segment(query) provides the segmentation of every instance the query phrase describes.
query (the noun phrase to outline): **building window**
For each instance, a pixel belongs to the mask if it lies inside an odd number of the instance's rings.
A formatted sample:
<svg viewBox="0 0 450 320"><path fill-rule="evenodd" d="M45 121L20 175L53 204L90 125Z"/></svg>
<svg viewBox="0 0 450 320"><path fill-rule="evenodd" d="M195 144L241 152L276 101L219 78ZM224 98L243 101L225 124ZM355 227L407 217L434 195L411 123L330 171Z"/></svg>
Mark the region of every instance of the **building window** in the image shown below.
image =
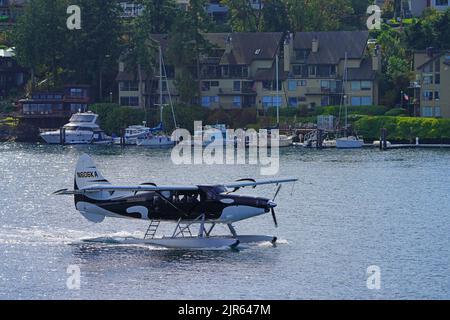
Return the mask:
<svg viewBox="0 0 450 320"><path fill-rule="evenodd" d="M219 87L219 81L211 81L210 84L211 87Z"/></svg>
<svg viewBox="0 0 450 320"><path fill-rule="evenodd" d="M423 77L423 84L432 84L433 82L433 75L431 74L424 74Z"/></svg>
<svg viewBox="0 0 450 320"><path fill-rule="evenodd" d="M84 94L83 89L79 88L71 88L70 91L70 96L73 97L80 97L80 98L84 97Z"/></svg>
<svg viewBox="0 0 450 320"><path fill-rule="evenodd" d="M328 106L329 104L329 96L322 96L321 99L321 106Z"/></svg>
<svg viewBox="0 0 450 320"><path fill-rule="evenodd" d="M139 86L137 81L123 81L119 83L120 91L138 91L138 88Z"/></svg>
<svg viewBox="0 0 450 320"><path fill-rule="evenodd" d="M218 103L219 101L219 97L217 96L203 96L201 99L201 103L203 107L210 107L212 103Z"/></svg>
<svg viewBox="0 0 450 320"><path fill-rule="evenodd" d="M263 107L267 108L271 107L275 107L280 106L281 108L281 101L282 101L281 97L271 96L263 96L262 100L263 106Z"/></svg>
<svg viewBox="0 0 450 320"><path fill-rule="evenodd" d="M426 90L423 92L423 96L425 101L429 101L433 100L433 91Z"/></svg>
<svg viewBox="0 0 450 320"><path fill-rule="evenodd" d="M357 97L351 97L351 105L354 106L369 106L373 104L373 102L372 97L368 96L364 96L360 97L356 96Z"/></svg>
<svg viewBox="0 0 450 320"><path fill-rule="evenodd" d="M351 84L351 90L354 91L360 91L361 89L361 82L359 81L352 81Z"/></svg>
<svg viewBox="0 0 450 320"><path fill-rule="evenodd" d="M291 91L296 91L297 89L297 81L293 80L289 80L288 83L288 90Z"/></svg>
<svg viewBox="0 0 450 320"><path fill-rule="evenodd" d="M436 0L436 6L448 6L449 4L449 0Z"/></svg>
<svg viewBox="0 0 450 320"><path fill-rule="evenodd" d="M440 106L435 106L435 117L441 117L441 110Z"/></svg>
<svg viewBox="0 0 450 320"><path fill-rule="evenodd" d="M330 81L326 80L321 80L321 88L324 89L329 89L330 87Z"/></svg>
<svg viewBox="0 0 450 320"><path fill-rule="evenodd" d="M370 81L361 81L361 90L366 91L373 89L372 88L372 82Z"/></svg>
<svg viewBox="0 0 450 320"><path fill-rule="evenodd" d="M440 84L440 74L438 73L436 74L435 75L435 84Z"/></svg>
<svg viewBox="0 0 450 320"><path fill-rule="evenodd" d="M233 99L233 106L236 107L241 107L241 97L239 96L234 96Z"/></svg>
<svg viewBox="0 0 450 320"><path fill-rule="evenodd" d="M434 98L435 100L439 100L440 98L440 91L435 91L434 94Z"/></svg>
<svg viewBox="0 0 450 320"><path fill-rule="evenodd" d="M233 84L233 91L237 91L237 92L241 90L241 81L234 81Z"/></svg>
<svg viewBox="0 0 450 320"><path fill-rule="evenodd" d="M121 105L124 106L139 106L139 97L129 97L125 96L127 97L121 97L120 102Z"/></svg>
<svg viewBox="0 0 450 320"><path fill-rule="evenodd" d="M288 105L291 107L298 107L298 98L296 97L289 97L288 101Z"/></svg>
<svg viewBox="0 0 450 320"><path fill-rule="evenodd" d="M204 91L209 91L210 89L210 82L208 81L202 81L201 86L201 90Z"/></svg>
<svg viewBox="0 0 450 320"><path fill-rule="evenodd" d="M428 106L422 108L422 116L425 117L433 117L433 108Z"/></svg>

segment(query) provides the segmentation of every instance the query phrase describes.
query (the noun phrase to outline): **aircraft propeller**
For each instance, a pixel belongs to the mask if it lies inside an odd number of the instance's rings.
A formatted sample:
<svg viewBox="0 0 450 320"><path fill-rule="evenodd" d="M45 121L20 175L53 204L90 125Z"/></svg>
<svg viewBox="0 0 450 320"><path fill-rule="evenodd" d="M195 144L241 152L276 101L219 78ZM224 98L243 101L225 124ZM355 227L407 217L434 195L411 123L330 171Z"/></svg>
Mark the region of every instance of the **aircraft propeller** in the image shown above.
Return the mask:
<svg viewBox="0 0 450 320"><path fill-rule="evenodd" d="M271 206L271 211L273 220L276 228L278 227L278 224L275 211L274 208L276 206ZM282 187L282 186L280 183L277 188L274 196L271 202L273 204L275 204L275 200L279 193Z"/></svg>

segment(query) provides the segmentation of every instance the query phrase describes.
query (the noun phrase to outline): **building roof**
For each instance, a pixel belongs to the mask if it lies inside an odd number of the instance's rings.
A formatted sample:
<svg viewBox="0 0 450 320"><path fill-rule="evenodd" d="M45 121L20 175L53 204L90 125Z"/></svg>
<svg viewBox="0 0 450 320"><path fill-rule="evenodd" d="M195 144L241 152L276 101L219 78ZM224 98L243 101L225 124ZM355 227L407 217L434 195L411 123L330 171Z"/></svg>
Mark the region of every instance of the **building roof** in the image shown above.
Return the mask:
<svg viewBox="0 0 450 320"><path fill-rule="evenodd" d="M319 48L317 53L311 52L308 57L307 62L309 64L338 64L340 60L345 59L346 52L348 59L361 59L365 51L369 34L367 31L333 31L331 32L300 32L296 33L294 41L294 48L297 50L302 49L311 50L313 39L317 38L319 42Z"/></svg>
<svg viewBox="0 0 450 320"><path fill-rule="evenodd" d="M252 33L246 32L248 33L230 33L225 39L225 48L227 44L227 39L230 35L231 51L229 54L225 53L221 60L220 64L230 64L249 65L256 60L270 60L274 59L282 39L283 33L269 32Z"/></svg>
<svg viewBox="0 0 450 320"><path fill-rule="evenodd" d="M348 68L348 79L349 81L356 80L374 80L376 76L376 72L373 70L372 59L370 58L365 58L365 59L361 61L361 63L360 68Z"/></svg>
<svg viewBox="0 0 450 320"><path fill-rule="evenodd" d="M441 58L442 56L450 54L450 51L443 51L438 54L434 55L428 60L424 63L416 68L417 70L421 70L424 67L430 63L435 61L436 60ZM450 59L449 61L445 60L444 63L445 64L450 65Z"/></svg>

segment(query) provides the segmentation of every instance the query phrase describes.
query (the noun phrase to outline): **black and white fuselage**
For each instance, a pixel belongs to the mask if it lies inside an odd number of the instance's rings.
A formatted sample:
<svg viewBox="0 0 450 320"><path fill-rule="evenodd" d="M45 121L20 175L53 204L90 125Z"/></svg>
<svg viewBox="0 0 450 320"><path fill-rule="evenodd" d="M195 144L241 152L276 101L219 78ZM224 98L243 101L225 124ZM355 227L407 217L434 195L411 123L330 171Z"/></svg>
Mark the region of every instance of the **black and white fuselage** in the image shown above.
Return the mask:
<svg viewBox="0 0 450 320"><path fill-rule="evenodd" d="M277 225L274 209L276 205L274 201L266 198L238 195L233 192L244 187L252 187L265 184L278 184L296 181L295 179L256 181L248 179L225 185L205 185L159 186L152 183L148 183L135 186L115 186L110 184L97 169L91 158L87 155L82 155L77 164L74 182L74 190L61 189L54 194L63 195L74 195L76 209L88 220L97 223L102 222L106 217L130 219L137 219L161 222L161 221L178 222L177 228L182 220L186 224L200 223L200 239L205 235L209 239L210 232L216 224L227 224L233 235L233 240L237 236L232 225L233 223L268 213L272 213L275 225ZM181 246L180 242L173 236L170 241L166 238L157 243L166 246ZM188 245L197 247L205 245L205 241L192 240ZM211 230L207 233L204 224L212 224ZM225 242L216 239L212 242L214 246ZM234 244L228 238L225 243L230 245ZM252 240L256 238L252 236L247 240ZM258 235L256 239L262 239Z"/></svg>

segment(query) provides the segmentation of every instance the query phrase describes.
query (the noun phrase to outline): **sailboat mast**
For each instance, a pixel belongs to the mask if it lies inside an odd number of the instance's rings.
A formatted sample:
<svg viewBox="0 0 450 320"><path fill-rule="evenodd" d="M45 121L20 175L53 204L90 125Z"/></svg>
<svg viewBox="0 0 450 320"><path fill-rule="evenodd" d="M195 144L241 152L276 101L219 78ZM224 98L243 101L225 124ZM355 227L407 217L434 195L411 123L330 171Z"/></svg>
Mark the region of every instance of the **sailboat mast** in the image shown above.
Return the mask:
<svg viewBox="0 0 450 320"><path fill-rule="evenodd" d="M276 94L277 112L277 126L279 126L280 121L279 116L280 100L281 100L279 96L279 57L277 52L276 57Z"/></svg>
<svg viewBox="0 0 450 320"><path fill-rule="evenodd" d="M345 56L344 73L344 89L347 84L348 80L348 56L347 52L345 52ZM345 113L345 127L347 131L348 123L348 107L347 103L348 95L346 100L346 95L344 95Z"/></svg>
<svg viewBox="0 0 450 320"><path fill-rule="evenodd" d="M160 123L164 122L163 121L163 90L162 86L163 82L162 59L162 50L160 45L159 47L159 64L160 74L159 78L160 98Z"/></svg>

